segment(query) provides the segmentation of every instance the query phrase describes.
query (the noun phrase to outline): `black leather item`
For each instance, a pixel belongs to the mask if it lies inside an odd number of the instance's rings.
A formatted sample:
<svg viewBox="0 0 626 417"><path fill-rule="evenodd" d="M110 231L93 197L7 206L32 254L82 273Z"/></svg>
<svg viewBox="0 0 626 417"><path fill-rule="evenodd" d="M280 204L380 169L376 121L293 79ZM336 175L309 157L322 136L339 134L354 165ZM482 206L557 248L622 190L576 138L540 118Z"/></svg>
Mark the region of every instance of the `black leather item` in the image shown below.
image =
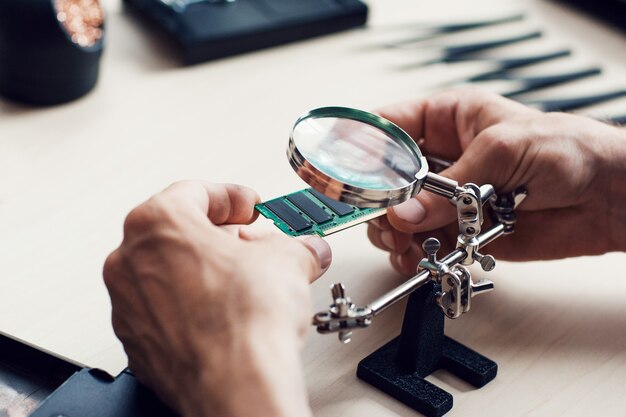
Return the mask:
<svg viewBox="0 0 626 417"><path fill-rule="evenodd" d="M124 0L126 4L140 16L147 17L150 22L155 23L173 39L181 51L183 60L187 65L259 49L331 33L365 24L368 10L366 5L358 0L238 0L231 1L199 0Z"/></svg>

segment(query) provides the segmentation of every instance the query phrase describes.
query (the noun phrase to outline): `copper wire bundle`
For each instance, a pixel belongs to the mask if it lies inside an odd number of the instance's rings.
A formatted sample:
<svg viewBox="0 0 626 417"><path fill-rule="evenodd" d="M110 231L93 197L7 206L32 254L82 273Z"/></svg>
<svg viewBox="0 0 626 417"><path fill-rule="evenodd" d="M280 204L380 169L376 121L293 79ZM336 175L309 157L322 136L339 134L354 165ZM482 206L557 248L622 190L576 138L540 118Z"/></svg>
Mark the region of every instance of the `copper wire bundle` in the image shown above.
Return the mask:
<svg viewBox="0 0 626 417"><path fill-rule="evenodd" d="M102 36L102 26L104 22L104 13L99 3L99 0L55 0L54 3L57 13L57 18L62 24L70 36L73 42L82 47L86 47L93 46Z"/></svg>

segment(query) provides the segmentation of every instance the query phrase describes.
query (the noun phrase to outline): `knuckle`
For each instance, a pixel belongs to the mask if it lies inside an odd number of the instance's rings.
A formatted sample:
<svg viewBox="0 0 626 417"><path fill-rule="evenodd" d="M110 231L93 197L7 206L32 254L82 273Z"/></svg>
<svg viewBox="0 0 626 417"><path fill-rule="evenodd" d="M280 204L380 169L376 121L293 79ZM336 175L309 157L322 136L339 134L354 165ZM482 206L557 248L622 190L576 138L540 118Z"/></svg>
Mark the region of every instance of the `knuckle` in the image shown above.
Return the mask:
<svg viewBox="0 0 626 417"><path fill-rule="evenodd" d="M154 228L163 223L163 221L170 217L168 213L171 211L171 205L168 199L160 194L159 194L152 197L147 201L132 210L127 216L124 223L124 231L125 235L140 233Z"/></svg>
<svg viewBox="0 0 626 417"><path fill-rule="evenodd" d="M502 129L491 128L491 129L485 130L480 144L492 155L498 158L499 160L508 162L514 160L516 155L514 140L513 142Z"/></svg>
<svg viewBox="0 0 626 417"><path fill-rule="evenodd" d="M115 284L117 276L117 271L119 270L120 262L120 253L116 250L109 255L106 259L103 266L103 278L106 286L110 287Z"/></svg>
<svg viewBox="0 0 626 417"><path fill-rule="evenodd" d="M237 193L238 193L244 197L244 200L249 201L259 202L261 201L260 197L256 191L248 187L237 184L233 184L232 186L235 187Z"/></svg>
<svg viewBox="0 0 626 417"><path fill-rule="evenodd" d="M133 209L127 216L124 223L124 234L127 235L146 230L154 226L157 220L155 211L150 201L148 201Z"/></svg>

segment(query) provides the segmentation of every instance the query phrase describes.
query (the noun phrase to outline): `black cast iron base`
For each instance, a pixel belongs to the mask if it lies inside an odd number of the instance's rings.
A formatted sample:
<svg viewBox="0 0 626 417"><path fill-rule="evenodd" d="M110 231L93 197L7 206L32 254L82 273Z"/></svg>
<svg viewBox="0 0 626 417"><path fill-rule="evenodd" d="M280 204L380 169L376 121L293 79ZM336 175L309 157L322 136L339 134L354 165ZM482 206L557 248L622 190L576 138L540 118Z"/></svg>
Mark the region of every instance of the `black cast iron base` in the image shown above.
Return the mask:
<svg viewBox="0 0 626 417"><path fill-rule="evenodd" d="M408 300L401 334L397 337L361 361L358 366L357 376L419 412L429 417L440 417L452 409L453 399L451 394L424 379L437 369L444 369L477 387L481 387L494 379L497 373L497 364L491 360L444 335L444 315L433 299L440 288L435 284L430 282L412 294Z"/></svg>

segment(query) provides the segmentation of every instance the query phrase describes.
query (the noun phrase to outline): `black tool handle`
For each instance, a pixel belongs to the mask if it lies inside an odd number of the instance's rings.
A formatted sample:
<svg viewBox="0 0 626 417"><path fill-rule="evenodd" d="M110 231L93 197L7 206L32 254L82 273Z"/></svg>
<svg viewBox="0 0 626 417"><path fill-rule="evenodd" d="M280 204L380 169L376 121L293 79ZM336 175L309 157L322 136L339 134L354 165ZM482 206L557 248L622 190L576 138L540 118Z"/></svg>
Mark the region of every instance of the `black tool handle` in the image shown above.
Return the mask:
<svg viewBox="0 0 626 417"><path fill-rule="evenodd" d="M444 59L447 63L449 59L468 54L498 47L512 44L541 37L543 33L540 31L536 31L527 33L520 35L490 41L486 41L459 45L446 46L442 48L446 56Z"/></svg>
<svg viewBox="0 0 626 417"><path fill-rule="evenodd" d="M435 38L444 35L446 35L468 30L492 26L521 20L525 18L525 14L516 14L492 19L488 19L462 23L457 23L436 25L418 26L417 29L420 29L426 33L393 42L386 46L396 47L419 42Z"/></svg>
<svg viewBox="0 0 626 417"><path fill-rule="evenodd" d="M487 80L500 79L499 77L508 70L518 68L552 60L571 55L571 50L567 49L563 49L548 53L529 56L505 58L488 59L487 62L493 62L497 67L497 69L488 71L471 77L467 79L468 82L483 81ZM449 62L457 62L474 61L478 59L470 56L461 56L459 57L453 57L449 59Z"/></svg>
<svg viewBox="0 0 626 417"><path fill-rule="evenodd" d="M440 33L451 33L468 30L485 27L506 23L508 23L523 20L526 16L522 13L517 14L506 16L490 19L480 20L471 22L447 24L441 25L436 27L436 31Z"/></svg>
<svg viewBox="0 0 626 417"><path fill-rule="evenodd" d="M624 90L618 90L610 92L592 95L583 96L561 99L554 99L531 101L525 102L525 104L535 107L547 112L563 111L567 111L581 108L608 101L626 96L626 89Z"/></svg>
<svg viewBox="0 0 626 417"><path fill-rule="evenodd" d="M553 75L525 77L521 77L510 74L503 74L500 79L504 80L521 81L523 86L512 90L503 94L506 97L512 97L544 88L561 84L597 75L602 73L602 69L598 67L588 69Z"/></svg>

